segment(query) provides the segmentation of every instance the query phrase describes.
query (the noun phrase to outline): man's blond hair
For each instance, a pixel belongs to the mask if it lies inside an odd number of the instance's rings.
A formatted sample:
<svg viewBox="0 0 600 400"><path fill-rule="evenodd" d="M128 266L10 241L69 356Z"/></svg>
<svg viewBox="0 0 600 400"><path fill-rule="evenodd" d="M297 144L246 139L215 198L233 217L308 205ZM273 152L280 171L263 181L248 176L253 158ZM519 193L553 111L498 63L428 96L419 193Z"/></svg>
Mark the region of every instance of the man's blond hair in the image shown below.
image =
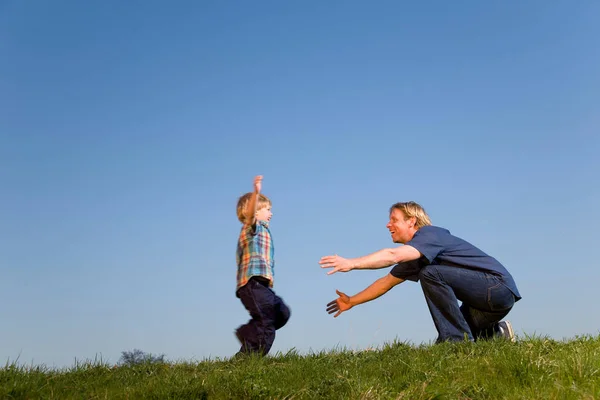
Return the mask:
<svg viewBox="0 0 600 400"><path fill-rule="evenodd" d="M424 226L432 225L429 217L425 210L422 206L415 202L410 201L408 202L400 202L396 203L390 207L390 213L395 209L400 210L404 215L406 219L413 217L417 218L415 227L420 228Z"/></svg>
<svg viewBox="0 0 600 400"><path fill-rule="evenodd" d="M239 220L242 224L250 223L252 221L246 221L247 216L246 213L247 209L250 199L253 194L254 193L250 192L245 194L238 199L237 208L237 216ZM271 205L270 199L262 194L259 194L257 200L257 211L263 208Z"/></svg>

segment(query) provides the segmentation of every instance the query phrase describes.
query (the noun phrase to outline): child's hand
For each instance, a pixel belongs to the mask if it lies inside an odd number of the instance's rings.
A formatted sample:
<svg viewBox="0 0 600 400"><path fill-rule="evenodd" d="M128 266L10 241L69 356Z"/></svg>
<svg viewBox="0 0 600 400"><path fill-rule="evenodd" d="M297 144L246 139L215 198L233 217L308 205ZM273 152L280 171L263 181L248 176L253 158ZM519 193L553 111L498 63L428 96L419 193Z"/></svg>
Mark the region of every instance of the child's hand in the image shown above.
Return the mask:
<svg viewBox="0 0 600 400"><path fill-rule="evenodd" d="M263 176L261 175L259 175L254 178L254 191L257 193L261 193L262 183Z"/></svg>

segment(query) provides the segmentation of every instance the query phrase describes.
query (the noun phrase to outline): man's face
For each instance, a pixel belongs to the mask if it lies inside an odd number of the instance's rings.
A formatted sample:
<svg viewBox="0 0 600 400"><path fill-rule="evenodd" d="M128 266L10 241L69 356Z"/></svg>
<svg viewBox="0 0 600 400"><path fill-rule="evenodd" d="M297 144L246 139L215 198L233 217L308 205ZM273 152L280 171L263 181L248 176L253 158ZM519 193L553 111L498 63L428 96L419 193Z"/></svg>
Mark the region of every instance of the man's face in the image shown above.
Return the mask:
<svg viewBox="0 0 600 400"><path fill-rule="evenodd" d="M406 218L403 212L397 209L393 209L390 215L390 220L386 226L390 232L392 239L394 243L405 243L411 240L414 235L415 218Z"/></svg>

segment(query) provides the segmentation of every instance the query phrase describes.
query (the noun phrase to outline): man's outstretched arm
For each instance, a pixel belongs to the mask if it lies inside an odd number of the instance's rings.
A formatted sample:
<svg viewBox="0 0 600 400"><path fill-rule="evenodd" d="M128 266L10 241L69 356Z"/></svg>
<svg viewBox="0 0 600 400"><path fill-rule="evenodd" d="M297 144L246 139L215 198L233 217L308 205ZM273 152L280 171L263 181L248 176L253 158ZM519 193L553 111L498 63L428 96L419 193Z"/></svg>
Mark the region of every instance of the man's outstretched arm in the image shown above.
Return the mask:
<svg viewBox="0 0 600 400"><path fill-rule="evenodd" d="M333 317L338 317L341 313L346 311L357 305L365 303L375 299L386 293L393 287L403 282L405 279L397 278L390 274L387 275L379 279L364 290L353 296L348 296L344 293L337 290L338 299L332 301L327 304L327 311L329 314L336 313Z"/></svg>
<svg viewBox="0 0 600 400"><path fill-rule="evenodd" d="M348 272L354 269L377 269L387 267L402 262L414 260L421 257L421 253L415 248L409 245L405 245L395 248L383 249L363 257L347 259L337 255L322 257L319 263L322 268L334 268L326 274L330 275L337 272Z"/></svg>

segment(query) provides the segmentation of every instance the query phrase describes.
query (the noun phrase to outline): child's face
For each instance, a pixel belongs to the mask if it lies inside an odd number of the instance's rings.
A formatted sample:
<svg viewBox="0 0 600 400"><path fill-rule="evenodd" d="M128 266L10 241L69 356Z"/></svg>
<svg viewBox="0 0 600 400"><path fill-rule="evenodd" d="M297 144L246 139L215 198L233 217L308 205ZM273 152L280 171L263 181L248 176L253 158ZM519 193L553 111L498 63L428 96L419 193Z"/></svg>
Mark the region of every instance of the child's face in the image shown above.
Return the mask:
<svg viewBox="0 0 600 400"><path fill-rule="evenodd" d="M257 220L269 222L272 216L271 205L267 205L257 210L256 215Z"/></svg>

